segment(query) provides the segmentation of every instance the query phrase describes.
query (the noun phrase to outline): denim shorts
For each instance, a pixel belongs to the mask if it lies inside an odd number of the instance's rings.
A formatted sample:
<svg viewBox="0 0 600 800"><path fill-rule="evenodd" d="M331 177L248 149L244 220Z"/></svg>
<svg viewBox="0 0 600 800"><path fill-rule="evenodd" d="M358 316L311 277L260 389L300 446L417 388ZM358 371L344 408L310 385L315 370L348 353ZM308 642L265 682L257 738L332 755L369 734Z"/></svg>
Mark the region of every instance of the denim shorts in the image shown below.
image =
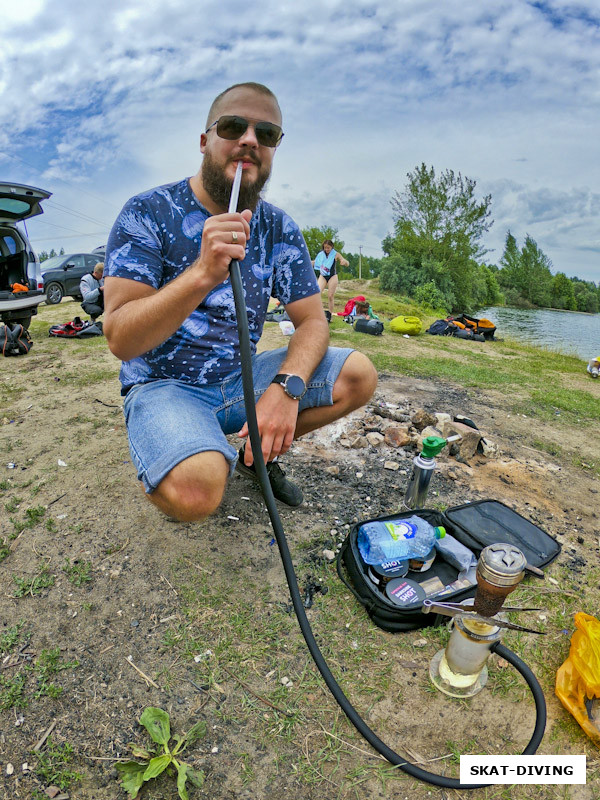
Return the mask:
<svg viewBox="0 0 600 800"><path fill-rule="evenodd" d="M237 459L237 451L226 439L227 434L237 433L246 422L241 373L236 371L223 382L209 385L192 385L176 379L161 379L133 386L124 398L124 411L129 439L131 457L146 491L150 494L176 465L187 458L200 452L213 451L222 453L230 465L230 474L234 470ZM307 391L299 404L299 411L333 404L333 386L352 349L330 347L307 385ZM253 370L255 402L272 382L287 354L287 347L263 352L253 357Z"/></svg>

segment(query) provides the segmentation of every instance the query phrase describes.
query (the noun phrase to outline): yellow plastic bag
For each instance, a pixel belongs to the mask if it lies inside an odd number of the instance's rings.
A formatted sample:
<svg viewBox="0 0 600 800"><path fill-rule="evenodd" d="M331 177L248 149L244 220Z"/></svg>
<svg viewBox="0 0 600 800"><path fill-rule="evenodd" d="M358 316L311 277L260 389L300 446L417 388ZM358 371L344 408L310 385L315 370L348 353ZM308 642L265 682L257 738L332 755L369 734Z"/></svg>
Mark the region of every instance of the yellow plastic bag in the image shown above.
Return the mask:
<svg viewBox="0 0 600 800"><path fill-rule="evenodd" d="M574 618L577 629L572 637L569 657L557 671L555 692L563 705L575 718L584 731L599 748L600 746L600 621L594 617L579 611Z"/></svg>

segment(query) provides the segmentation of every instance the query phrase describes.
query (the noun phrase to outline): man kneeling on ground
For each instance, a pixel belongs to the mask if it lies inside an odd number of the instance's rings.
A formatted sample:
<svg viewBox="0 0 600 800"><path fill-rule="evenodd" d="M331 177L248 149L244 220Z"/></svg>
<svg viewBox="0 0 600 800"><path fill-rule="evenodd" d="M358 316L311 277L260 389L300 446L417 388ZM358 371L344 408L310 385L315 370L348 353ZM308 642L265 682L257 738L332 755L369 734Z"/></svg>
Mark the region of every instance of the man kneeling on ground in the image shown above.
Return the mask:
<svg viewBox="0 0 600 800"><path fill-rule="evenodd" d="M93 322L104 313L104 282L103 278L104 264L100 262L95 265L93 272L82 276L80 283L80 292L83 299L81 304L85 313L89 314Z"/></svg>
<svg viewBox="0 0 600 800"><path fill-rule="evenodd" d="M244 83L228 88L213 101L199 145L204 158L196 176L142 193L128 201L112 229L107 247L104 331L112 352L123 361L120 377L132 459L148 498L166 514L184 521L203 519L219 506L230 474L235 468L256 478L250 446L243 446L238 454L225 435L247 436L235 309L229 274L230 260L238 259L244 286L252 347L256 408L263 453L275 497L293 507L302 503L302 491L288 479L276 460L287 451L295 438L334 421L368 402L376 386L377 374L371 362L358 351L328 347L328 330L310 258L300 230L288 215L261 199L261 192L270 175L274 153L282 138L280 106L272 92L262 84ZM271 294L282 302L296 329L287 348L255 354ZM241 160L243 167L238 213L227 212L234 175Z"/></svg>

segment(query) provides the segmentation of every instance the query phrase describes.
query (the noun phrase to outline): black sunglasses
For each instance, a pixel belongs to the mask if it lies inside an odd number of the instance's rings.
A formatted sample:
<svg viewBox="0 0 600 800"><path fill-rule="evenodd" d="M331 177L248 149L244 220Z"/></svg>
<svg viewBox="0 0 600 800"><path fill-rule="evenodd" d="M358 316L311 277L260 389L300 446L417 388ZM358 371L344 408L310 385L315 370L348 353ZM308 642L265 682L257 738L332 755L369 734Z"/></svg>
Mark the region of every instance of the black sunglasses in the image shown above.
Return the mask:
<svg viewBox="0 0 600 800"><path fill-rule="evenodd" d="M253 125L257 141L261 145L274 148L280 144L284 134L280 126L270 122L254 120L235 115L223 115L206 129L207 134L215 125L217 134L220 138L228 140L236 140L242 137L251 123Z"/></svg>

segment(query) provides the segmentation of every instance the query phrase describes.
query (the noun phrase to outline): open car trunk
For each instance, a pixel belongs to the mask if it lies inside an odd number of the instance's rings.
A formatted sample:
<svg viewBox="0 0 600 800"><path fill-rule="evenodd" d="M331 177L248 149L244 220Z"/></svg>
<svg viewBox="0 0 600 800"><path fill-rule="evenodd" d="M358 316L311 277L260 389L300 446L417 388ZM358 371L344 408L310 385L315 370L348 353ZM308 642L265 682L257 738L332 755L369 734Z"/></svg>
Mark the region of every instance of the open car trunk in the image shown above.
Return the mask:
<svg viewBox="0 0 600 800"><path fill-rule="evenodd" d="M21 248L14 253L6 252L0 247L0 302L10 300L12 309L18 307L18 301L38 295L43 295L43 291L37 289L35 280L28 278L28 252L24 244L20 242ZM14 228L12 231L0 224L0 239L4 240L3 234L9 235L12 241L15 241ZM18 291L19 287L26 287L28 291ZM29 300L24 306L31 305L31 300Z"/></svg>

